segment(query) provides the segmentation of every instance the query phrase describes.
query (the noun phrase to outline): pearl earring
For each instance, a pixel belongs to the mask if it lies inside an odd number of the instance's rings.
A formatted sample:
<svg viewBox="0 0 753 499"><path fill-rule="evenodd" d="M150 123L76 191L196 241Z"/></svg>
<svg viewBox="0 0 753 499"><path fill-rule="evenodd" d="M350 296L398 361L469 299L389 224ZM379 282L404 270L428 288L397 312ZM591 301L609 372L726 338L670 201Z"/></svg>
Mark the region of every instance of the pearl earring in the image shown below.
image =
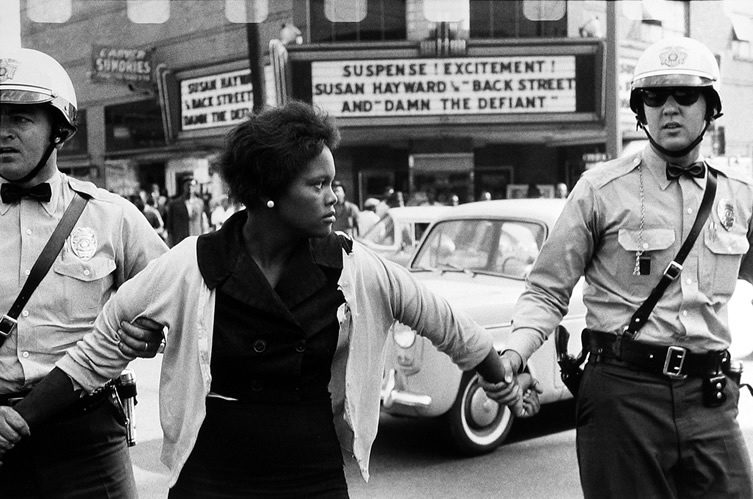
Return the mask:
<svg viewBox="0 0 753 499"><path fill-rule="evenodd" d="M275 204L273 200L269 199L266 203L267 208L274 208Z"/></svg>

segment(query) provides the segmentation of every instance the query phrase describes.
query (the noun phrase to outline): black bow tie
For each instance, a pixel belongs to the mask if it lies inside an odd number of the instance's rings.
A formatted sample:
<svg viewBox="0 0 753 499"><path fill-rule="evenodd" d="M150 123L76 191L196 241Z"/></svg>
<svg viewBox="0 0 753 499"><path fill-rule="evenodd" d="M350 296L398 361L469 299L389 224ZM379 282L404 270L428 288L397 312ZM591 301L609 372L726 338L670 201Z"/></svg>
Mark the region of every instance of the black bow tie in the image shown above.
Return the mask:
<svg viewBox="0 0 753 499"><path fill-rule="evenodd" d="M42 183L29 188L22 187L13 183L3 183L0 187L0 197L3 203L10 204L16 203L25 197L42 202L49 202L51 198L51 188L49 183Z"/></svg>
<svg viewBox="0 0 753 499"><path fill-rule="evenodd" d="M703 178L705 171L705 163L701 161L695 162L687 166L683 166L671 163L668 162L666 166L666 174L668 180L676 179L683 175L699 178Z"/></svg>

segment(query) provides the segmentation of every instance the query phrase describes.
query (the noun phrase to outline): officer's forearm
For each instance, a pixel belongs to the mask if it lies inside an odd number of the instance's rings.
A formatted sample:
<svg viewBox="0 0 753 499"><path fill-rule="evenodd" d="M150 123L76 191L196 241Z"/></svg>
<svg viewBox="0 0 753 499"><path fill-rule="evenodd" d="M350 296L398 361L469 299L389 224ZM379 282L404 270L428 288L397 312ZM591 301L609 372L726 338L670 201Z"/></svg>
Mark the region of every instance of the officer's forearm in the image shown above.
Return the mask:
<svg viewBox="0 0 753 499"><path fill-rule="evenodd" d="M24 419L32 430L37 425L53 417L76 402L79 398L80 393L75 391L71 380L67 374L56 366L41 382L37 384L27 396L13 407Z"/></svg>

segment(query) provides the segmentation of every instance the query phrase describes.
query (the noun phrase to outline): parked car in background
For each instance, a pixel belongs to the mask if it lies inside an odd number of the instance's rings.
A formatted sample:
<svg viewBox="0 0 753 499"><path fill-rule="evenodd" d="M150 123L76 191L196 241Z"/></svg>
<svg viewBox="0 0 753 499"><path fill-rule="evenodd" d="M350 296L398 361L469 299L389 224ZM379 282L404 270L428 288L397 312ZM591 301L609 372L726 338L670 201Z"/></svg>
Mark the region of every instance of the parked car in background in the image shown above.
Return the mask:
<svg viewBox="0 0 753 499"><path fill-rule="evenodd" d="M441 214L430 228L407 266L417 279L467 313L493 335L495 347L502 350L510 333L513 307L524 288L524 279L566 201L561 199L515 199L464 204ZM382 410L389 414L418 417L441 417L453 446L462 453L472 455L491 451L503 442L511 429L513 417L509 409L489 400L477 383L478 377L472 372L463 372L429 342L404 325L396 324L387 345L387 357L382 389ZM753 354L753 332L750 325L753 294L753 286L745 281L740 281L729 305L732 344L730 350L733 358L746 358ZM527 368L541 383L543 393L540 398L543 405L572 397L561 380L552 337L530 358ZM582 302L582 278L572 293L568 314L562 323L570 332L569 353L574 354L581 352L580 333L585 326L585 308Z"/></svg>
<svg viewBox="0 0 753 499"><path fill-rule="evenodd" d="M441 214L454 207L440 206L412 206L390 208L378 222L365 234L358 238L361 242L382 256L403 265L407 264L423 234L430 224Z"/></svg>
<svg viewBox="0 0 753 499"><path fill-rule="evenodd" d="M417 279L467 313L493 335L495 347L502 349L511 331L512 309L524 287L524 280L564 204L562 199L522 199L478 202L461 205L443 213L430 227L408 266ZM452 444L462 453L472 455L491 451L503 442L511 429L513 417L509 409L487 398L474 372L463 372L429 342L406 326L397 323L388 342L387 359L382 390L382 409L389 414L419 417L442 417ZM552 341L547 341L529 360L528 369L542 384L541 402L545 404L572 397L561 381ZM579 332L585 327L585 308L582 303L582 287L580 283L574 291L569 312L563 323L571 333L570 352L580 352Z"/></svg>

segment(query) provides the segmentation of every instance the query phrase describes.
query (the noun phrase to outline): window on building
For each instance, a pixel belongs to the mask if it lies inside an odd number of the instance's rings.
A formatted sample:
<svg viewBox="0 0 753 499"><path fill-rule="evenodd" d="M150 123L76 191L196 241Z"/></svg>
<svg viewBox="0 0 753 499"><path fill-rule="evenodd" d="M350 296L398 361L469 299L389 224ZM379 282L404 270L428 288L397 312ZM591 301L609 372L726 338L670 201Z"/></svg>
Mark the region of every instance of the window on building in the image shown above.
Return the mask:
<svg viewBox="0 0 753 499"><path fill-rule="evenodd" d="M494 0L471 0L470 5L470 37L478 39L483 38L520 38L543 37L567 37L567 17L566 2L557 0L519 0L502 2Z"/></svg>
<svg viewBox="0 0 753 499"><path fill-rule="evenodd" d="M225 15L228 21L235 23L259 23L263 22L267 19L269 12L269 4L268 0L225 0Z"/></svg>
<svg viewBox="0 0 753 499"><path fill-rule="evenodd" d="M130 21L139 24L160 24L166 22L170 16L170 0L127 0L127 15Z"/></svg>
<svg viewBox="0 0 753 499"><path fill-rule="evenodd" d="M647 42L654 42L666 37L677 36L687 36L687 22L688 0L625 0L621 3L623 15L629 20L633 20L635 29L629 30L629 37Z"/></svg>
<svg viewBox="0 0 753 499"><path fill-rule="evenodd" d="M753 42L753 19L745 15L737 14L732 14L730 17L732 24L732 46L733 56L738 59L744 59L749 60L753 59L753 47L751 46Z"/></svg>
<svg viewBox="0 0 753 499"><path fill-rule="evenodd" d="M62 149L58 153L60 157L85 155L88 151L87 136L87 115L85 109L80 109L77 114L77 131L64 145Z"/></svg>
<svg viewBox="0 0 753 499"><path fill-rule="evenodd" d="M72 0L27 0L27 16L31 21L41 23L65 23L70 19L72 11Z"/></svg>
<svg viewBox="0 0 753 499"><path fill-rule="evenodd" d="M147 148L164 146L166 144L163 127L160 107L156 100L151 99L105 107L106 148L108 152Z"/></svg>
<svg viewBox="0 0 753 499"><path fill-rule="evenodd" d="M347 9L343 10L334 8L346 2L327 0L310 0L310 19L311 43L319 43L353 41L369 41L402 40L407 39L406 14L406 2L402 0L366 0L365 5L365 15L360 22L342 22L337 19L354 18L360 14L359 9L364 2L359 2ZM336 16L333 20L330 16Z"/></svg>

